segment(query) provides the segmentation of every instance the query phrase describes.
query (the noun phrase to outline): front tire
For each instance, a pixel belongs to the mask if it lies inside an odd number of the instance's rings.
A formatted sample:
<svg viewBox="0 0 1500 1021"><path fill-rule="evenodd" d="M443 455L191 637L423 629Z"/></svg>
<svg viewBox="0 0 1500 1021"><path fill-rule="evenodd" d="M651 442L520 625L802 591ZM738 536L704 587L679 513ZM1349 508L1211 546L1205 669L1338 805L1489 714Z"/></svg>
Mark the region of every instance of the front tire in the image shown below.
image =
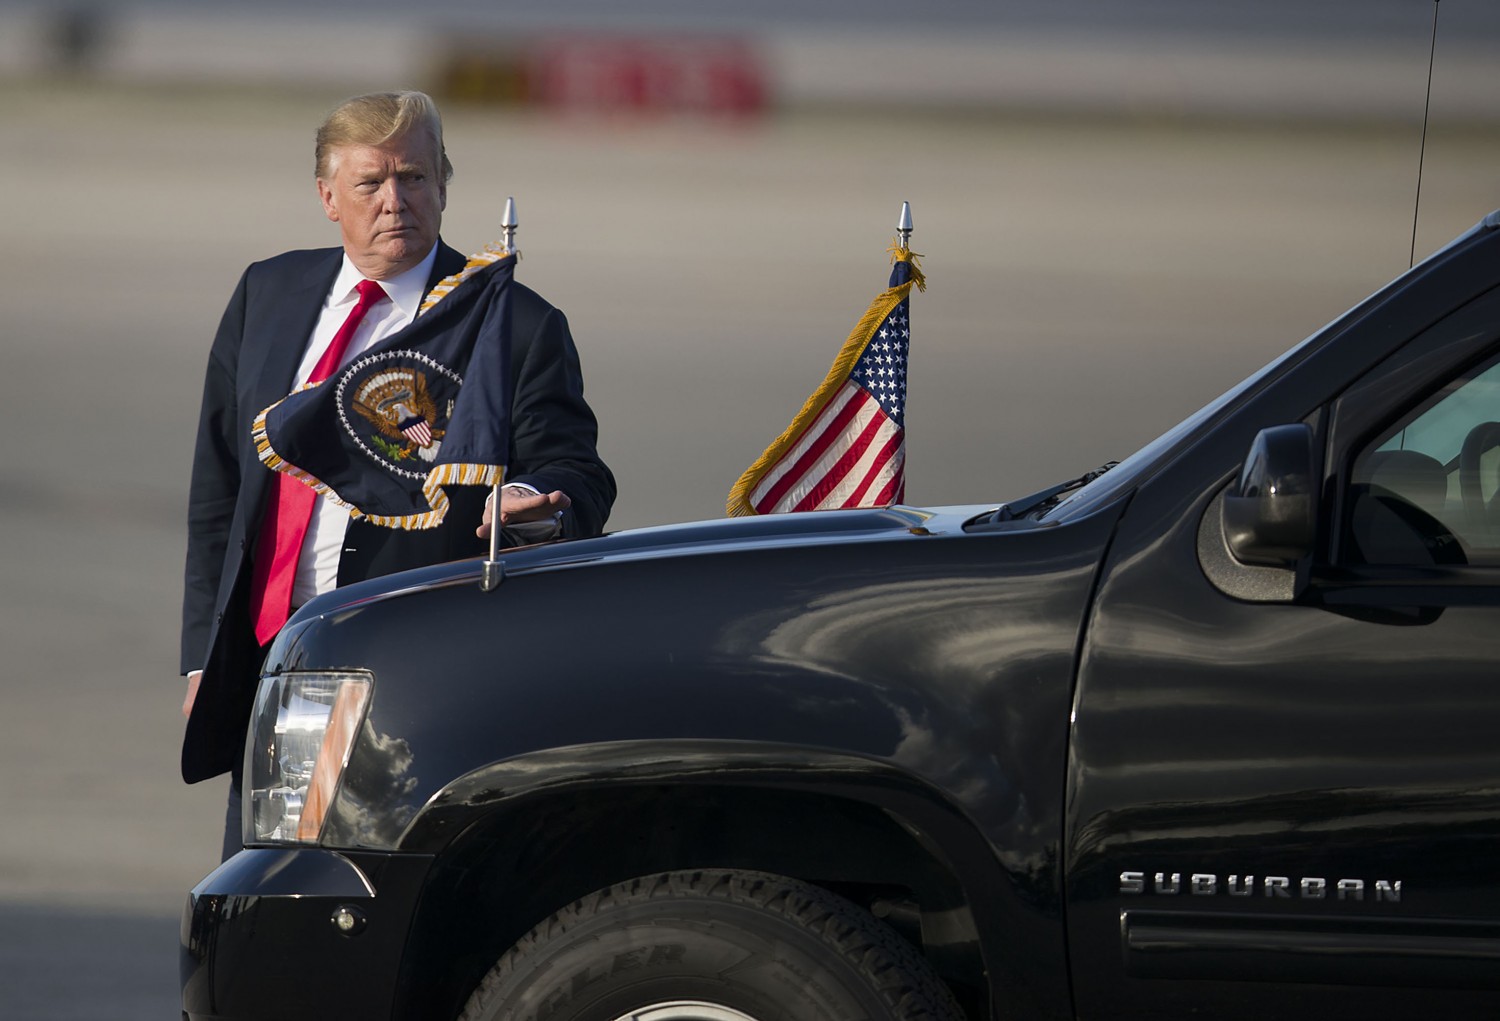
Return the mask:
<svg viewBox="0 0 1500 1021"><path fill-rule="evenodd" d="M724 870L661 873L606 887L575 902L535 928L500 959L472 995L459 1021L947 1021L964 1018L947 989L909 943L852 903L804 882L764 873Z"/></svg>

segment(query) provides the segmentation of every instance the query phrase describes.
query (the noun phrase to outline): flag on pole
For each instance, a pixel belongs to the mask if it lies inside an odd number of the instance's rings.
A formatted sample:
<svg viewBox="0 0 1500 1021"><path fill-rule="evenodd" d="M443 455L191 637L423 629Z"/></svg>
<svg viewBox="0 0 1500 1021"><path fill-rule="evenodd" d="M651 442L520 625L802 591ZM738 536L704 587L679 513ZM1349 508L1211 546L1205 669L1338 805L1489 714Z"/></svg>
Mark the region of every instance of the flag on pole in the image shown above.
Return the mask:
<svg viewBox="0 0 1500 1021"><path fill-rule="evenodd" d="M423 529L441 524L449 505L444 485L497 485L503 482L510 441L510 300L516 255L494 245L470 258L463 271L445 279L429 293L413 323L376 344L322 382L304 386L259 414L253 428L260 459L268 468L287 473L348 508L351 516L392 528Z"/></svg>
<svg viewBox="0 0 1500 1021"><path fill-rule="evenodd" d="M898 240L891 247L894 263L888 288L878 295L849 336L827 376L789 426L739 479L728 496L727 513L733 516L809 510L884 507L904 500L904 424L909 344L909 293L913 285L925 291L925 279L914 255Z"/></svg>

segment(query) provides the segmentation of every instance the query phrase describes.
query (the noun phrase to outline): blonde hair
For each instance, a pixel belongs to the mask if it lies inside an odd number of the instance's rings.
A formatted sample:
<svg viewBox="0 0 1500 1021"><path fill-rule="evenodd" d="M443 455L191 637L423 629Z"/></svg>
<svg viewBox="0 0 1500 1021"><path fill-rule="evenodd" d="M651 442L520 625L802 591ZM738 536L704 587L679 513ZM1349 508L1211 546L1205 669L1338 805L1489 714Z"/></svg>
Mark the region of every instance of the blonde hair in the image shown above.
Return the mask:
<svg viewBox="0 0 1500 1021"><path fill-rule="evenodd" d="M443 181L451 180L453 169L444 149L441 117L433 100L419 90L367 94L348 99L332 111L317 131L315 153L315 174L320 179L331 178L333 153L338 147L351 144L377 146L416 130L425 131L431 139Z"/></svg>

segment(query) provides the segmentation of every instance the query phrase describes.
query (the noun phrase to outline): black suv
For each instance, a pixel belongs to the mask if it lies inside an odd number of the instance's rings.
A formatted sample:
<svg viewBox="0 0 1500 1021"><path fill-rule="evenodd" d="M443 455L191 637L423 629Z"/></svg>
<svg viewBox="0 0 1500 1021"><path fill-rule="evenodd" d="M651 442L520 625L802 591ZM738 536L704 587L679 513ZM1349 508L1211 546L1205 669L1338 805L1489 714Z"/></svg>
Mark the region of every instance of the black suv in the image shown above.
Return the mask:
<svg viewBox="0 0 1500 1021"><path fill-rule="evenodd" d="M1003 505L829 512L683 524L506 551L500 586L481 592L481 562L453 563L341 589L304 606L270 650L247 741L245 848L194 888L181 926L185 1017L197 1019L512 1019L533 1021L766 1021L859 1018L1471 1018L1500 1016L1500 213L1495 215L1119 465Z"/></svg>

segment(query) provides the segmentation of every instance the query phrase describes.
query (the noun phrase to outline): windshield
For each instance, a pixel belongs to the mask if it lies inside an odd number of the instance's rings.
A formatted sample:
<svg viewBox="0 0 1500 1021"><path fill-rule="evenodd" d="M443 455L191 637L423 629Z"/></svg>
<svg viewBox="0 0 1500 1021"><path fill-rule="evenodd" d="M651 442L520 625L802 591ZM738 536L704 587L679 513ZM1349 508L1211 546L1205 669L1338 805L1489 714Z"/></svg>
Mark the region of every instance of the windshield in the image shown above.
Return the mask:
<svg viewBox="0 0 1500 1021"><path fill-rule="evenodd" d="M1298 359L1314 340L1323 336L1327 330L1319 330L1173 427L1085 485L1064 495L1040 516L1045 519L1067 514L1086 514L1113 498L1120 492L1131 487L1150 471L1165 460L1166 456L1222 412Z"/></svg>

